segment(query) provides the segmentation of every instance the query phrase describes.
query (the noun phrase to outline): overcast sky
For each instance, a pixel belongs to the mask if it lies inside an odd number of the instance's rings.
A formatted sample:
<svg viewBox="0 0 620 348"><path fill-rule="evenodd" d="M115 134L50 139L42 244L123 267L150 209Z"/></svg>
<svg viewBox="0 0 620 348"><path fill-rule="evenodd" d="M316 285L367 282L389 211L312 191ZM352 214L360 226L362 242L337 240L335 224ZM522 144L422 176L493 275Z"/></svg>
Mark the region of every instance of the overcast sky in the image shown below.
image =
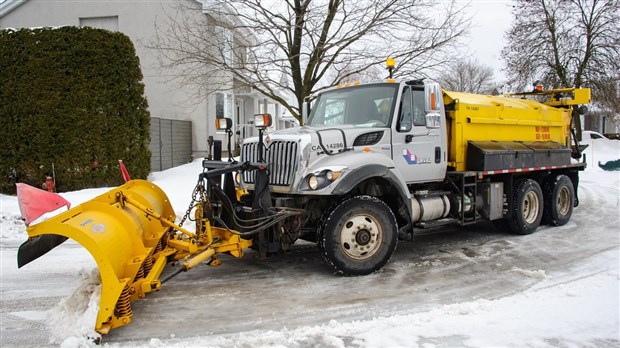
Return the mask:
<svg viewBox="0 0 620 348"><path fill-rule="evenodd" d="M482 64L492 67L495 72L495 80L501 82L505 80L505 74L499 70L503 67L500 57L500 53L505 43L504 34L509 28L512 21L511 12L511 0L458 0L464 4L471 2L467 9L472 18L472 25L469 46L470 53Z"/></svg>
<svg viewBox="0 0 620 348"><path fill-rule="evenodd" d="M495 80L501 82L506 79L504 73L500 71L502 64L500 57L500 53L505 41L504 36L505 31L509 28L512 20L510 11L511 9L511 0L456 0L462 4L470 3L467 7L468 14L472 16L472 25L469 44L467 46L468 52L482 64L492 67L495 72ZM0 0L1 4L5 0Z"/></svg>

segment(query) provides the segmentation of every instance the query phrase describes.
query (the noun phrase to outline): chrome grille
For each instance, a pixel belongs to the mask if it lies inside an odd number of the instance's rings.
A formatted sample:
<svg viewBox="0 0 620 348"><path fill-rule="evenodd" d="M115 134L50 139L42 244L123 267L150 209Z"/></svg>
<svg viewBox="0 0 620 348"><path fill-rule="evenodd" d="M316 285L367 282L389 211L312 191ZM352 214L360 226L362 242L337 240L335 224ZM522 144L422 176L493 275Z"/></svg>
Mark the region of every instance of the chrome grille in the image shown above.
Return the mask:
<svg viewBox="0 0 620 348"><path fill-rule="evenodd" d="M277 186L291 186L293 177L297 163L297 142L293 141L286 141L274 140L264 151L264 156L265 162L269 163L269 184ZM253 162L258 162L258 143L247 143L242 146L241 159L242 162L248 161ZM243 179L245 183L255 183L256 171L243 172Z"/></svg>

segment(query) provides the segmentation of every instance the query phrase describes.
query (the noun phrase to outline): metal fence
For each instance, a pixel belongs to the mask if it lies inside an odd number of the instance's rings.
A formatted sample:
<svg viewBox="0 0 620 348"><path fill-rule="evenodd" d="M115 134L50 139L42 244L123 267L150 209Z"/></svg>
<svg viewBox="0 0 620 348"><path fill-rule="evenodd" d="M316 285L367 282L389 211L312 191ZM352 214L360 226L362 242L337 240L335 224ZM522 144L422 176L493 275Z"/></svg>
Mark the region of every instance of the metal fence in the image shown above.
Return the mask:
<svg viewBox="0 0 620 348"><path fill-rule="evenodd" d="M191 121L185 121L156 118L151 118L150 134L151 138L150 148L151 152L151 171L159 171L190 162L192 153L192 126Z"/></svg>

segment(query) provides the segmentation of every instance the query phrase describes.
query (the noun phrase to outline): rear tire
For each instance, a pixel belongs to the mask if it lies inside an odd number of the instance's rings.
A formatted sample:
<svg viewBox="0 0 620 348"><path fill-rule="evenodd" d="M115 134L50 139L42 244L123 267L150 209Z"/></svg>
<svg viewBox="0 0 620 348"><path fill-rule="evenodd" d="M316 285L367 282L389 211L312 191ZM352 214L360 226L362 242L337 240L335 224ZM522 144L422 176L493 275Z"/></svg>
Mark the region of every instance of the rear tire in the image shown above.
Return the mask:
<svg viewBox="0 0 620 348"><path fill-rule="evenodd" d="M544 186L544 221L550 225L555 226L561 226L566 224L570 220L575 202L574 187L570 178L565 175L559 175L553 180L546 182Z"/></svg>
<svg viewBox="0 0 620 348"><path fill-rule="evenodd" d="M544 204L542 191L539 184L535 181L530 179L524 179L517 182L514 189L511 213L512 217L508 220L512 233L525 235L533 233L537 229L541 222L543 213L543 206Z"/></svg>
<svg viewBox="0 0 620 348"><path fill-rule="evenodd" d="M337 273L347 276L367 275L374 272L384 266L390 259L397 245L398 230L396 218L386 203L376 197L364 195L358 195L344 200L330 211L322 226L320 235L322 236L319 246L326 261Z"/></svg>

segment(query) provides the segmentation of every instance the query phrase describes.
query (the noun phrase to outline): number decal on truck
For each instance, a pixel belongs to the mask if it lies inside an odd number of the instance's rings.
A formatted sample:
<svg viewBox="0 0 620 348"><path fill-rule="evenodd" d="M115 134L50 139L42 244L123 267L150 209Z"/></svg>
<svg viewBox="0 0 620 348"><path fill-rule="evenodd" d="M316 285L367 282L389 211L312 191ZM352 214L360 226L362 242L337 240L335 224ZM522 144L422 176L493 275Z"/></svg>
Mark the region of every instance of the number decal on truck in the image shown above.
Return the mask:
<svg viewBox="0 0 620 348"><path fill-rule="evenodd" d="M547 126L536 126L535 128L536 136L536 140L550 140L551 138L550 132L550 128Z"/></svg>
<svg viewBox="0 0 620 348"><path fill-rule="evenodd" d="M328 143L330 144L326 144L323 146L327 149L334 150L344 148L344 143ZM320 151L321 149L322 148L318 145L312 145L311 147L311 151Z"/></svg>

